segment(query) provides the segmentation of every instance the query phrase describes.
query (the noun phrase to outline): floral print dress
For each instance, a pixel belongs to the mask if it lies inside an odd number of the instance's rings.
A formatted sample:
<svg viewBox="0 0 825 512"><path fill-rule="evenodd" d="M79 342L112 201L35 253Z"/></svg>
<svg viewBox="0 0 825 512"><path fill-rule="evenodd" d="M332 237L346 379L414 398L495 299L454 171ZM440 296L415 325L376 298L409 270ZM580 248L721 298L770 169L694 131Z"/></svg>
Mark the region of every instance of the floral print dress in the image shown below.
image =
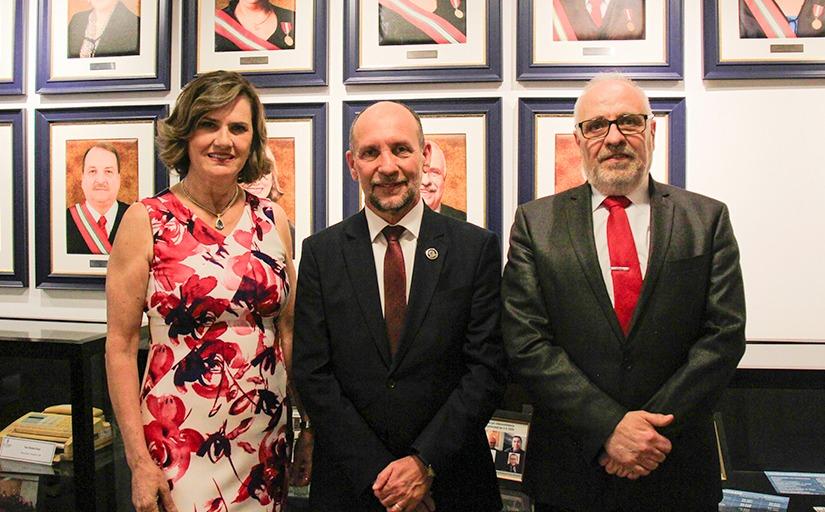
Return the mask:
<svg viewBox="0 0 825 512"><path fill-rule="evenodd" d="M232 233L223 234L196 217L168 190L142 201L148 211L153 234L153 251L146 303L152 341L141 393L141 409L146 441L152 458L166 474L177 510L201 512L280 511L286 498L287 427L286 372L277 329L277 316L287 300L289 289L285 265L286 253L275 226L272 203L246 193L245 210Z"/></svg>

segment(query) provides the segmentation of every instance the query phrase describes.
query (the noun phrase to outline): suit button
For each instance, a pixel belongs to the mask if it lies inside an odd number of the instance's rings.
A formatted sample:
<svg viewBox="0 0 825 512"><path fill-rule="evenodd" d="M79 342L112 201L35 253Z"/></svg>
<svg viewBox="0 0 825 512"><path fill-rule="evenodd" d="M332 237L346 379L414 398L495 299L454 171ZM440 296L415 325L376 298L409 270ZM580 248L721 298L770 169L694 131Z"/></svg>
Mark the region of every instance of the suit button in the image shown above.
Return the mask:
<svg viewBox="0 0 825 512"><path fill-rule="evenodd" d="M396 383L394 380L390 379L386 382L386 384L387 388L392 389L393 389L396 387Z"/></svg>

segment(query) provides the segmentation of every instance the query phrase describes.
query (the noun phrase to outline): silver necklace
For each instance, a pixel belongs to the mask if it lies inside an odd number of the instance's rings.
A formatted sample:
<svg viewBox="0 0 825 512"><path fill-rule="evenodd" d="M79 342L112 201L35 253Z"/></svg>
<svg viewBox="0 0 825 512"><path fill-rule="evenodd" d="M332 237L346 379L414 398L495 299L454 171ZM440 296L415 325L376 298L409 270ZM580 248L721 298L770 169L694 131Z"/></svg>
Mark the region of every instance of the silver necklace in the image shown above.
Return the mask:
<svg viewBox="0 0 825 512"><path fill-rule="evenodd" d="M197 206L207 212L216 217L216 220L214 226L217 230L223 230L224 224L222 220L222 217L234 203L238 196L239 192L239 186L236 185L234 193L231 199L221 211L215 211L198 202L188 191L185 184L185 179L181 183L181 189L186 197Z"/></svg>

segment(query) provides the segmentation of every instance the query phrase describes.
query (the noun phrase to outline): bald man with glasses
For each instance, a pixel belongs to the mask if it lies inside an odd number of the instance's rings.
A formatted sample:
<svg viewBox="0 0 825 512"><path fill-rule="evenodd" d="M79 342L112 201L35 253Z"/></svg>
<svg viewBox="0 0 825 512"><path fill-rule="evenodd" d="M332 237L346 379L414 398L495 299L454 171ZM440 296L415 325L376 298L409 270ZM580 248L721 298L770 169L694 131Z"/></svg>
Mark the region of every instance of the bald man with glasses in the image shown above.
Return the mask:
<svg viewBox="0 0 825 512"><path fill-rule="evenodd" d="M715 511L722 496L712 413L714 405L728 383L745 349L745 304L738 249L726 206L718 201L654 181L649 175L656 130L648 99L640 87L620 75L605 74L591 80L575 106L575 139L581 151L586 184L518 207L511 232L510 249L502 283L503 312L502 327L512 375L527 388L535 407L524 479L525 488L537 503L536 511Z"/></svg>

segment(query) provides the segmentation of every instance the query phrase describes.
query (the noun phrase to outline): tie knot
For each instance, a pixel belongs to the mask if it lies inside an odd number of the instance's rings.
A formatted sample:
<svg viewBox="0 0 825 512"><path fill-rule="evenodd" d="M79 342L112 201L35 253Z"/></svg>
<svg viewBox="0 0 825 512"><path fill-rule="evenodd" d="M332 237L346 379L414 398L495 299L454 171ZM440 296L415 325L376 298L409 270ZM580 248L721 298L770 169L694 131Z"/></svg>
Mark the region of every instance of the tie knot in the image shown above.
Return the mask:
<svg viewBox="0 0 825 512"><path fill-rule="evenodd" d="M107 220L105 216L102 216L98 218L97 223L99 226L100 227L105 230L107 222Z"/></svg>
<svg viewBox="0 0 825 512"><path fill-rule="evenodd" d="M402 226L395 225L397 226L386 226L382 231L384 235L388 242L396 242L403 234L406 229Z"/></svg>
<svg viewBox="0 0 825 512"><path fill-rule="evenodd" d="M607 196L603 201L603 203L607 208L612 210L613 208L620 207L623 209L627 208L631 203L630 199L625 196Z"/></svg>

